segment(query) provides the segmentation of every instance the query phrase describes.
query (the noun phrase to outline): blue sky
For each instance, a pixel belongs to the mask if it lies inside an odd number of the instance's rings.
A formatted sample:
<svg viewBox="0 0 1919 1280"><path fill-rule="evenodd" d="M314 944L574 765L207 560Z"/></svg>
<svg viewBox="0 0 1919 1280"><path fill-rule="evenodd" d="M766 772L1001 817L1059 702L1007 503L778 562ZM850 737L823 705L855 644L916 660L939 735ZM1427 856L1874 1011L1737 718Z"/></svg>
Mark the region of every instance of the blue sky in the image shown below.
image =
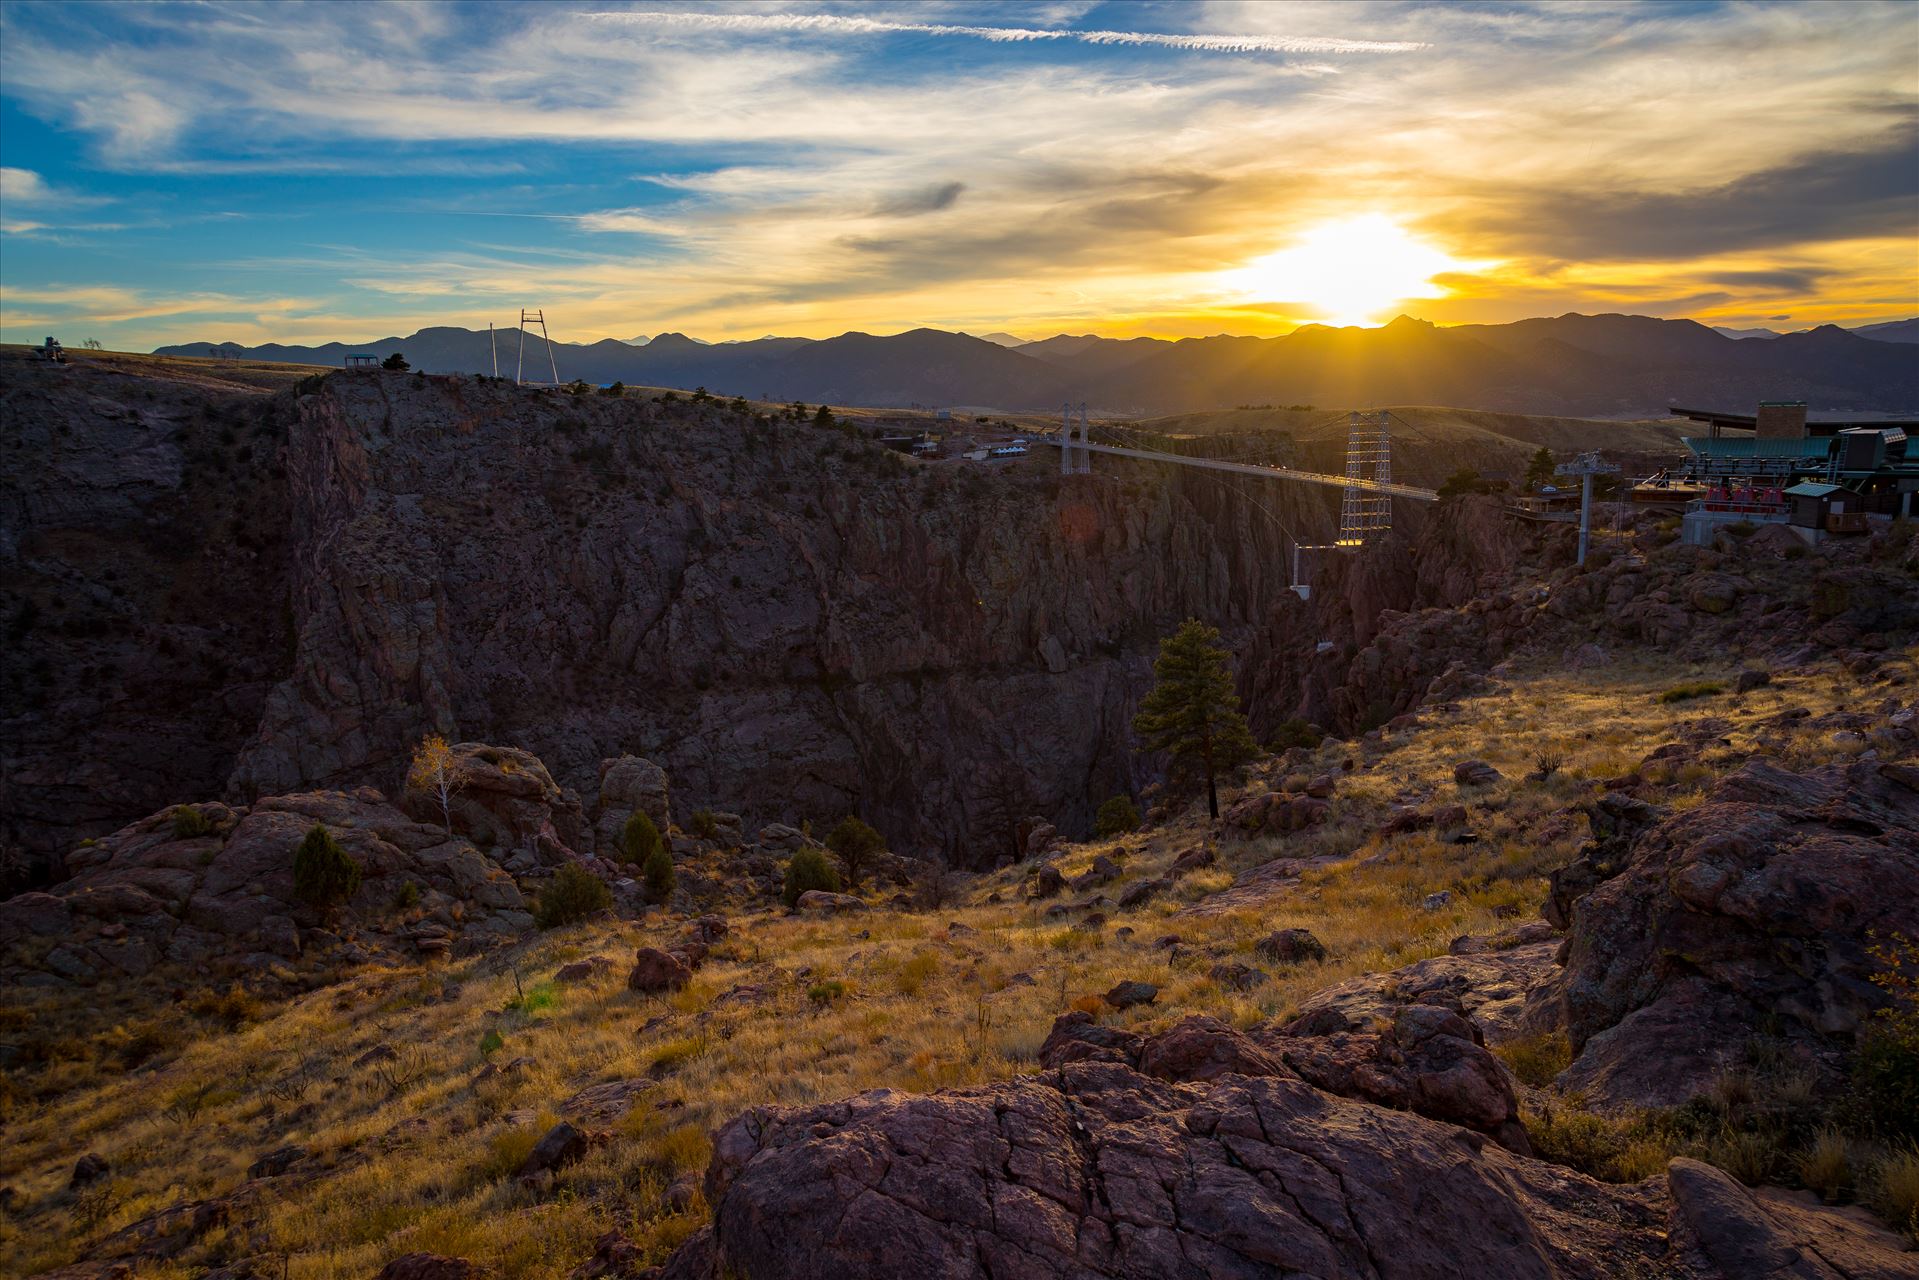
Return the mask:
<svg viewBox="0 0 1919 1280"><path fill-rule="evenodd" d="M1582 310L1624 310L1782 327L1899 318L1919 307L1919 5L1054 3L1048 4L44 4L9 0L0 19L0 337L33 342L45 332L135 349L166 342L364 339L436 324L511 324L521 305L546 307L558 338L584 340L681 330L712 339L913 327L1133 333L1275 332L1337 311L1298 280L1289 245L1350 245L1360 268L1390 255L1331 226L1404 238L1419 269L1383 307L1453 323Z"/></svg>

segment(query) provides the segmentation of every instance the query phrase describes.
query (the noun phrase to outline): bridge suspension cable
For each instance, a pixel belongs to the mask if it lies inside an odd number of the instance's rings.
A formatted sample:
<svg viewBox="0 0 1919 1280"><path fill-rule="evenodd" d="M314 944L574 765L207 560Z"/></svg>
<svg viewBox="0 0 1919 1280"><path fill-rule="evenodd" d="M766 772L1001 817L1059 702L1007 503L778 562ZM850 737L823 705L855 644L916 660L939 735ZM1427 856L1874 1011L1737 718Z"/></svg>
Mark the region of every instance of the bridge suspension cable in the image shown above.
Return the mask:
<svg viewBox="0 0 1919 1280"><path fill-rule="evenodd" d="M1084 449L1090 452L1275 479L1291 480L1423 501L1435 501L1438 496L1436 491L1417 486L1359 476L1322 473L1270 464L1234 462L1200 456L1177 454L1161 451L1081 442L1075 441L1069 445L1060 440L1048 438L1045 442L1063 448Z"/></svg>

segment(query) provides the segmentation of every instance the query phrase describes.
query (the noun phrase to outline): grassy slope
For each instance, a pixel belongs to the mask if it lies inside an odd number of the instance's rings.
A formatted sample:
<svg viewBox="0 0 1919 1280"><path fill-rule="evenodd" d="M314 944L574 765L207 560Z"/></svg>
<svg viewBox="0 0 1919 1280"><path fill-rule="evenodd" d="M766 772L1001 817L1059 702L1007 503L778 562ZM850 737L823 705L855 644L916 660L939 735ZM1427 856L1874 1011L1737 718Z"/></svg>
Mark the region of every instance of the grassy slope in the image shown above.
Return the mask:
<svg viewBox="0 0 1919 1280"><path fill-rule="evenodd" d="M274 392L283 389L312 374L332 371L324 367L259 361L163 356L124 352L76 350L67 350L68 362L96 366L132 376L198 383L207 387L227 391L246 389ZM7 358L27 358L28 346L0 345L0 354Z"/></svg>
<svg viewBox="0 0 1919 1280"><path fill-rule="evenodd" d="M1159 984L1159 1005L1106 1017L1133 1026L1204 1010L1241 1025L1281 1015L1330 982L1440 954L1453 937L1505 927L1495 909L1516 906L1530 919L1544 896L1546 872L1571 858L1584 827L1558 815L1667 739L1675 722L1704 714L1729 717L1737 746L1753 721L1793 705L1820 713L1864 694L1843 672L1785 680L1750 694L1660 704L1657 694L1684 681L1730 675L1648 659L1568 676L1544 658L1493 691L1363 754L1356 744L1323 745L1312 769L1355 758L1327 826L1306 835L1221 844L1221 866L1184 879L1171 897L1110 917L1105 929L1068 929L1023 900L1015 871L973 882L961 903L927 914L887 910L822 921L766 912L743 916L687 990L665 1000L627 993L622 980L631 948L677 936L678 920L587 924L539 936L508 954L413 969L366 971L249 1020L231 1033L198 1022L189 1044L129 1073L110 1065L139 1018L22 1083L44 1097L17 1104L0 1155L0 1181L18 1189L26 1208L0 1222L0 1271L23 1275L67 1261L98 1237L171 1203L231 1191L257 1156L290 1141L312 1148L324 1173L271 1183L272 1208L251 1236L210 1236L183 1257L178 1275L217 1255L286 1254L289 1277L364 1277L392 1254L425 1249L474 1257L509 1277L563 1277L608 1226L621 1226L659 1256L705 1219L703 1202L668 1209L663 1191L676 1176L703 1168L709 1130L755 1102L803 1103L879 1086L924 1090L1026 1072L1055 1015L1124 978ZM653 1083L607 1142L535 1199L510 1174L565 1099L585 1085L637 1076ZM1220 989L1207 975L1217 952L1268 969L1250 950L1271 929L1298 925L1323 938L1331 955L1245 994ZM1262 909L1180 915L1239 871L1277 856L1334 856ZM1190 814L1150 833L1073 847L1059 862L1069 875L1123 845L1127 875L1109 896L1208 837ZM1370 834L1393 801L1466 803L1481 841L1461 848L1415 833L1382 843ZM76 1197L64 1190L74 1159L93 1149L115 1168L103 1190ZM561 988L549 981L562 962L597 953L619 966L593 984ZM1707 762L1669 780L1668 800L1694 804L1729 762ZM1509 781L1464 794L1450 780L1453 762L1488 758ZM530 1066L475 1083L486 1029L505 1037L495 1062L528 1056ZM61 1014L16 1000L9 1029L56 1035ZM1564 755L1563 768L1546 783L1519 781L1543 751ZM1201 953L1174 966L1151 941L1170 931ZM400 1050L398 1071L353 1063L381 1042ZM1802 764L1831 750L1811 732L1791 749ZM1451 906L1427 913L1420 898L1450 888ZM178 1104L210 1089L197 1115Z"/></svg>

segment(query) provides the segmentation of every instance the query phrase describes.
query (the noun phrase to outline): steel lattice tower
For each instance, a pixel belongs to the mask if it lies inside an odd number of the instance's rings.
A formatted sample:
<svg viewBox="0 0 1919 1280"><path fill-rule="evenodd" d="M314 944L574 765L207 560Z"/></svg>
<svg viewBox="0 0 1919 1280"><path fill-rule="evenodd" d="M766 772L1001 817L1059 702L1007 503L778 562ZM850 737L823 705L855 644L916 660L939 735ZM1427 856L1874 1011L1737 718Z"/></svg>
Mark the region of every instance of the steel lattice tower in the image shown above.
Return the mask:
<svg viewBox="0 0 1919 1280"><path fill-rule="evenodd" d="M1391 484L1389 412L1379 411L1367 413L1355 412L1350 415L1346 472L1348 481L1368 482L1366 487L1351 483L1344 489L1339 537L1335 545L1341 547L1362 547L1373 537L1390 529L1392 521L1392 494L1369 486Z"/></svg>

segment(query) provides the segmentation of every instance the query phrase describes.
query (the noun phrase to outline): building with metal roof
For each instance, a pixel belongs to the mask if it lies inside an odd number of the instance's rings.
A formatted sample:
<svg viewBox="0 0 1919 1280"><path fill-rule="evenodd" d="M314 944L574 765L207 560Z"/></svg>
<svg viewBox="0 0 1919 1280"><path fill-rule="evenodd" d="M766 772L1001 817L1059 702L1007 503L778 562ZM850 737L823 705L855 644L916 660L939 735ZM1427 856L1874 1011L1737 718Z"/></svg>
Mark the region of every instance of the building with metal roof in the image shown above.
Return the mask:
<svg viewBox="0 0 1919 1280"><path fill-rule="evenodd" d="M1770 428L1776 422L1783 428L1791 423L1795 415L1790 411L1799 410L1797 428L1790 434L1824 437L1852 428L1869 429L1899 428L1919 432L1919 418L1889 414L1860 413L1811 415L1806 413L1804 402L1762 402L1757 413L1747 415L1711 410L1669 406L1669 414L1708 425L1710 435L1715 437L1726 430L1749 431L1765 435L1771 433L1760 430L1762 417Z"/></svg>
<svg viewBox="0 0 1919 1280"><path fill-rule="evenodd" d="M1753 416L1674 408L1676 414L1710 424L1710 435L1683 437L1690 458L1665 479L1662 493L1686 493L1690 498L1685 509L1684 532L1687 542L1708 543L1719 525L1738 522L1789 523L1811 539L1825 533L1866 532L1870 517L1910 516L1919 483L1919 453L1910 450L1909 430L1919 431L1919 420L1857 415L1810 420L1800 402L1764 402Z"/></svg>

